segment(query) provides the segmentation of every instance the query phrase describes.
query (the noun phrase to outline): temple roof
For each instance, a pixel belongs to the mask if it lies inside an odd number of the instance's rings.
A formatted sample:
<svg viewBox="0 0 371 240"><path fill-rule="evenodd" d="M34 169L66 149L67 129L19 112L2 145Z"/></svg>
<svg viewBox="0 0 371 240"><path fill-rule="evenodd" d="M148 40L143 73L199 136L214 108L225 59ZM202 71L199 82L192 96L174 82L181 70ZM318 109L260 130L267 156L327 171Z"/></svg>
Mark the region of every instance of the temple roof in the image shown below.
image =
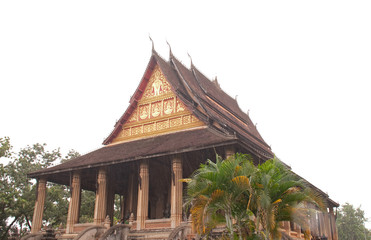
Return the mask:
<svg viewBox="0 0 371 240"><path fill-rule="evenodd" d="M169 61L166 61L153 50L151 58L143 77L137 89L131 98L129 107L116 124L113 130L103 143L105 145L110 144L120 131L124 123L126 122L136 106L143 93L153 68L158 64L162 72L171 86L173 91L192 112L195 116L209 126L227 135L235 135L250 146L252 151L261 158L271 158L273 154L270 147L263 139L252 122L249 116L240 109L236 100L224 92L220 87L216 81L212 81L203 75L192 63L190 68L186 67L170 53Z"/></svg>
<svg viewBox="0 0 371 240"><path fill-rule="evenodd" d="M201 127L190 130L161 135L112 145L108 145L84 155L68 161L62 164L30 173L28 177L39 177L43 175L49 175L69 171L115 164L143 159L158 157L166 155L193 151L226 145L236 143L237 139L233 136L227 136L207 127Z"/></svg>
<svg viewBox="0 0 371 240"><path fill-rule="evenodd" d="M188 152L228 145L237 144L246 149L258 158L265 160L274 156L269 145L265 142L248 115L241 110L236 100L224 92L220 87L216 79L211 81L192 64L189 69L171 54L168 61L159 56L156 51L152 49L152 55L138 87L130 100L128 108L122 116L116 123L113 130L103 142L105 146L89 153L52 167L29 173L28 177L38 178L45 175L49 180L59 182L53 177L60 173L65 173L75 170L92 168L139 160L159 157L168 155ZM136 110L152 74L157 65L170 85L173 92L194 116L204 124L187 129L150 136L123 142L117 142L113 141L120 133L132 114ZM327 197L329 196L308 182L314 188L321 192L328 200L331 205L338 206L338 204Z"/></svg>

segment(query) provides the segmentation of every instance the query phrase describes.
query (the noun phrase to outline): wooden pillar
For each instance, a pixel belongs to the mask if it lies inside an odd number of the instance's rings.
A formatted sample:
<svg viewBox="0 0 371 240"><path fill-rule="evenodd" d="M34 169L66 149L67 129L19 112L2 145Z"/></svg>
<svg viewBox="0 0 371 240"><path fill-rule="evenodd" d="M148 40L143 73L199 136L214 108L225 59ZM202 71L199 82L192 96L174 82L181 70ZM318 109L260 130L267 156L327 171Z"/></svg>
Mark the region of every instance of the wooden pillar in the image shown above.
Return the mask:
<svg viewBox="0 0 371 240"><path fill-rule="evenodd" d="M235 153L235 147L233 146L229 146L225 147L225 153L226 159L234 155Z"/></svg>
<svg viewBox="0 0 371 240"><path fill-rule="evenodd" d="M120 220L125 218L125 201L126 195L124 196L120 195Z"/></svg>
<svg viewBox="0 0 371 240"><path fill-rule="evenodd" d="M290 229L290 222L288 221L283 221L283 226L282 227L285 231L285 232L289 233Z"/></svg>
<svg viewBox="0 0 371 240"><path fill-rule="evenodd" d="M145 220L147 219L148 215L148 207L149 185L149 167L148 160L145 160L141 162L139 172L138 192L137 213L137 221L136 230L144 229L145 227Z"/></svg>
<svg viewBox="0 0 371 240"><path fill-rule="evenodd" d="M125 205L124 210L125 211L124 216L125 219L129 219L129 218L132 212L135 216L134 202L135 194L135 176L134 172L135 170L133 166L132 166L128 181L128 186L126 194L124 198Z"/></svg>
<svg viewBox="0 0 371 240"><path fill-rule="evenodd" d="M313 210L313 211L310 215L310 227L311 235L314 236L319 236L317 218L316 219L316 214L317 214L315 210Z"/></svg>
<svg viewBox="0 0 371 240"><path fill-rule="evenodd" d="M331 228L329 216L328 212L327 211L323 213L324 215L324 222L325 232L326 232L325 236L330 240L332 239L331 230Z"/></svg>
<svg viewBox="0 0 371 240"><path fill-rule="evenodd" d="M73 233L74 229L74 224L78 223L79 221L80 198L81 194L81 180L80 175L78 172L74 172L73 175L71 187L71 197L70 199L68 212L67 221L66 233Z"/></svg>
<svg viewBox="0 0 371 240"><path fill-rule="evenodd" d="M99 169L97 180L97 186L96 197L94 215L94 223L98 225L102 224L105 220L107 207L107 172L106 168L103 167Z"/></svg>
<svg viewBox="0 0 371 240"><path fill-rule="evenodd" d="M297 234L297 237L300 238L301 238L301 226L299 224L295 223L295 230Z"/></svg>
<svg viewBox="0 0 371 240"><path fill-rule="evenodd" d="M333 210L333 208L330 208L329 215L331 222L332 238L334 240L338 240L338 236L336 224L336 220Z"/></svg>
<svg viewBox="0 0 371 240"><path fill-rule="evenodd" d="M114 190L114 183L112 179L110 178L108 178L107 181L107 206L106 215L109 216L111 225L113 224L114 208L115 193Z"/></svg>
<svg viewBox="0 0 371 240"><path fill-rule="evenodd" d="M324 237L323 236L327 237L327 233L325 225L324 212L320 212L318 213L319 219L320 237Z"/></svg>
<svg viewBox="0 0 371 240"><path fill-rule="evenodd" d="M182 220L182 215L183 193L183 185L181 181L182 177L182 161L180 156L176 156L172 159L171 190L171 227L174 228L180 225L180 224Z"/></svg>
<svg viewBox="0 0 371 240"><path fill-rule="evenodd" d="M40 179L38 180L37 189L37 195L34 210L32 225L31 229L31 233L37 233L41 230L43 214L45 198L46 196L46 179Z"/></svg>

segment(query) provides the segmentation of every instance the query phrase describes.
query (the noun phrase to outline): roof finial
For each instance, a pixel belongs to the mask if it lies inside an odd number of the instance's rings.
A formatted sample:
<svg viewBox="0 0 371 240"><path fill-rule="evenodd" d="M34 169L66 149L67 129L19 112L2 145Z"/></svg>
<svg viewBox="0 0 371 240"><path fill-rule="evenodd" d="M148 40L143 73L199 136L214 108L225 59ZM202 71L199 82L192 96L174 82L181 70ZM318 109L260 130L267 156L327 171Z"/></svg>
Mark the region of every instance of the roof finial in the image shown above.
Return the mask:
<svg viewBox="0 0 371 240"><path fill-rule="evenodd" d="M190 58L191 64L191 69L193 66L193 62L191 57L189 53L187 52L188 57Z"/></svg>
<svg viewBox="0 0 371 240"><path fill-rule="evenodd" d="M151 37L149 33L149 38L152 43L152 51L154 51L154 42Z"/></svg>
<svg viewBox="0 0 371 240"><path fill-rule="evenodd" d="M171 59L173 56L172 52L171 47L168 41L166 39L166 42L169 47L169 55Z"/></svg>
<svg viewBox="0 0 371 240"><path fill-rule="evenodd" d="M237 99L238 95L235 96L235 101L237 101Z"/></svg>
<svg viewBox="0 0 371 240"><path fill-rule="evenodd" d="M248 109L247 114L249 116L250 109Z"/></svg>

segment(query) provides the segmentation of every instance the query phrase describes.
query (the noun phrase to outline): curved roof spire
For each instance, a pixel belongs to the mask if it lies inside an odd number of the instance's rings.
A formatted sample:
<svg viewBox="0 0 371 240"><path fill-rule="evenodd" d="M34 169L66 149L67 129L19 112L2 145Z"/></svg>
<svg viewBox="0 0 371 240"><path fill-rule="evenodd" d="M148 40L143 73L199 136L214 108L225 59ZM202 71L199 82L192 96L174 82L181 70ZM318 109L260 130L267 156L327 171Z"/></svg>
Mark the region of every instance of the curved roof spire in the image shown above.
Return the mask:
<svg viewBox="0 0 371 240"><path fill-rule="evenodd" d="M152 43L152 51L155 51L154 46L154 42L151 37L149 33L149 38Z"/></svg>
<svg viewBox="0 0 371 240"><path fill-rule="evenodd" d="M193 68L193 63L192 58L188 52L187 53L188 57L190 58L191 64L191 68Z"/></svg>
<svg viewBox="0 0 371 240"><path fill-rule="evenodd" d="M166 42L169 47L169 55L170 59L174 57L172 51L171 47L168 41L166 39Z"/></svg>

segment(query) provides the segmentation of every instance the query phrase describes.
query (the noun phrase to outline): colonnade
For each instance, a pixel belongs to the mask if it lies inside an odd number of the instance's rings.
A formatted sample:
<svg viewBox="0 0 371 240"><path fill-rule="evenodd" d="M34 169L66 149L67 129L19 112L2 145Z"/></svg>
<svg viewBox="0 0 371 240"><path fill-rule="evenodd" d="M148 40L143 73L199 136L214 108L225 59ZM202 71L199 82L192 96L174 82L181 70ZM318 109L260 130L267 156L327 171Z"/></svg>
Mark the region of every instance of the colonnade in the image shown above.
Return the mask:
<svg viewBox="0 0 371 240"><path fill-rule="evenodd" d="M142 160L139 166L139 170L137 191L135 189L135 180L134 167L128 177L127 194L125 195L124 214L129 215L136 212L136 230L145 229L145 225L148 218L149 188L149 164L148 160ZM96 196L94 212L94 224L99 225L103 224L108 214L112 220L114 208L114 198L113 183L109 183L108 171L106 167L102 167L98 169ZM174 228L180 224L182 220L183 188L182 182L180 181L183 177L182 159L180 155L174 155L171 160L171 192L170 217L171 227ZM71 194L67 218L66 233L74 233L74 227L79 221L79 216L81 197L81 176L79 171L75 171L72 176L71 189ZM42 220L46 191L46 179L39 179L38 182L37 199L36 199L32 225L32 233L36 233L40 231L42 226ZM134 210L136 200L137 200L136 209ZM135 196L136 191L138 196Z"/></svg>
<svg viewBox="0 0 371 240"><path fill-rule="evenodd" d="M142 160L139 164L139 173L136 173L137 169L132 165L128 177L128 183L126 187L125 200L122 206L125 210L121 213L126 219L130 216L136 216L135 227L136 230L145 229L148 218L149 196L149 176L150 172L148 160ZM94 224L99 225L103 224L108 214L112 221L114 208L114 184L118 183L109 182L107 167L98 168L96 196L94 212ZM182 182L180 181L183 177L183 161L181 155L174 155L171 157L170 204L170 223L171 229L179 226L182 220L183 188ZM75 171L72 176L71 191L67 220L66 233L74 233L74 227L79 221L79 216L81 197L81 175L79 171ZM312 235L323 237L324 236L333 240L337 240L337 232L335 222L335 216L331 207L327 213L318 212L310 221ZM36 233L41 230L44 205L46 193L46 180L42 178L38 180L37 195L35 205L31 232ZM280 227L290 234L295 234L299 239L301 236L301 229L299 225L288 222L283 222ZM235 152L234 147L225 147L225 158L231 157Z"/></svg>
<svg viewBox="0 0 371 240"><path fill-rule="evenodd" d="M336 223L336 218L333 211L333 207L330 207L328 212L321 212L317 211L313 214L311 216L309 223L311 234L314 239L319 239L325 237L332 240L338 240L338 237ZM292 237L300 238L304 238L304 233L302 233L301 226L293 222L285 221L281 223L281 228Z"/></svg>

